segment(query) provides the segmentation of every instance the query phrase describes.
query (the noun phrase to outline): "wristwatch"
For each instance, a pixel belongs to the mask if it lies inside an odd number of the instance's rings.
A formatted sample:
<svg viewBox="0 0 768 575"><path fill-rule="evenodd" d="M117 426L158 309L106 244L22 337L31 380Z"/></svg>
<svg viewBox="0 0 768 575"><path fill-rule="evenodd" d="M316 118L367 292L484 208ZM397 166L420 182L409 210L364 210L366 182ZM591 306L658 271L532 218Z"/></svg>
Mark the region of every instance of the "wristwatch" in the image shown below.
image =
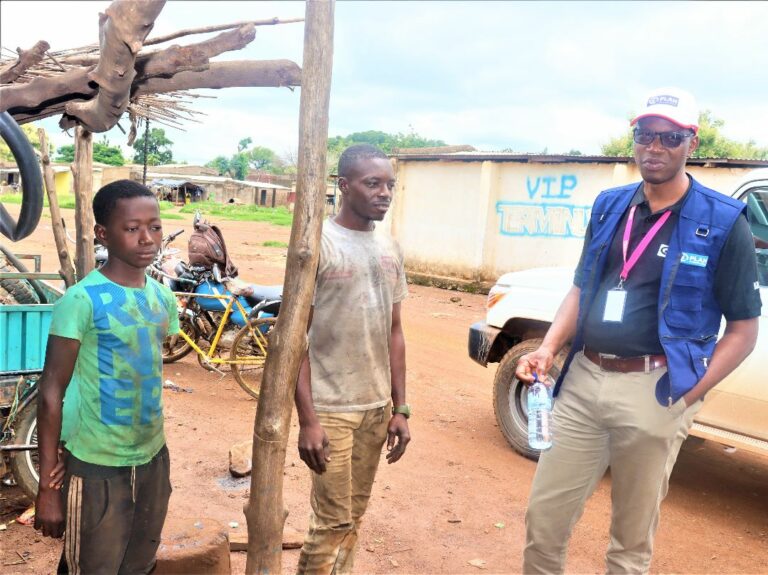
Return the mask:
<svg viewBox="0 0 768 575"><path fill-rule="evenodd" d="M399 414L403 414L407 420L411 417L411 408L409 404L403 404L392 408L392 415Z"/></svg>

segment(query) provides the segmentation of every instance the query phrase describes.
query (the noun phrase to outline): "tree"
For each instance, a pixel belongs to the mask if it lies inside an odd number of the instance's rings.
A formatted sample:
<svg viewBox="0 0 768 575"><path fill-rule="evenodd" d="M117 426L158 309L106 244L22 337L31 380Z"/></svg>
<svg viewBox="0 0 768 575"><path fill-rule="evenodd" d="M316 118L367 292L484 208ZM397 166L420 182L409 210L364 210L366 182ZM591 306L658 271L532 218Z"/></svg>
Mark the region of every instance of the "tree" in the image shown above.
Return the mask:
<svg viewBox="0 0 768 575"><path fill-rule="evenodd" d="M171 147L173 142L169 140L165 134L165 130L161 128L151 128L148 135L147 150L147 165L160 165L172 163L173 159ZM136 151L133 158L133 162L139 164L144 164L144 133L133 143L133 147Z"/></svg>
<svg viewBox="0 0 768 575"><path fill-rule="evenodd" d="M271 149L261 146L255 146L246 151L247 146L252 143L252 139L248 137L240 140L237 147L238 152L229 158L220 155L208 162L205 166L215 168L220 175L227 175L233 178L243 180L248 176L249 167L267 173L279 174L284 173L285 165L279 156Z"/></svg>
<svg viewBox="0 0 768 575"><path fill-rule="evenodd" d="M239 141L237 149L238 153L241 152L245 151L248 146L252 143L252 138L248 137L243 139Z"/></svg>
<svg viewBox="0 0 768 575"><path fill-rule="evenodd" d="M284 166L282 161L274 151L268 148L261 146L255 146L248 151L249 163L252 168L262 171L276 173L281 172Z"/></svg>
<svg viewBox="0 0 768 575"><path fill-rule="evenodd" d="M713 117L711 111L705 110L699 114L699 145L696 151L691 156L695 158L728 158L751 159L768 159L768 148L759 148L753 140L745 142L739 142L726 137L719 131L724 125L724 121ZM632 130L623 135L613 139L601 147L602 154L609 156L633 156L633 147Z"/></svg>
<svg viewBox="0 0 768 575"><path fill-rule="evenodd" d="M336 136L329 138L327 147L328 151L327 167L330 173L335 172L339 158L344 149L355 144L369 144L377 147L387 154L392 153L394 148L417 148L446 146L445 141L426 138L417 134L412 130L407 134L401 133L391 134L375 130L369 130L362 132L357 132L344 136Z"/></svg>
<svg viewBox="0 0 768 575"><path fill-rule="evenodd" d="M40 150L40 143L38 133L38 126L34 124L22 124L20 127L35 150ZM0 161L14 162L15 160L10 148L4 140L0 139ZM53 145L49 143L49 152L53 152Z"/></svg>
<svg viewBox="0 0 768 575"><path fill-rule="evenodd" d="M391 153L394 148L415 148L445 146L445 142L441 140L429 139L419 135L412 131L407 134L400 133L392 134L374 130L370 130L362 132L357 132L344 136L336 136L328 139L328 148L329 152L341 152L347 147L356 144L370 144L378 147L386 153Z"/></svg>
<svg viewBox="0 0 768 575"><path fill-rule="evenodd" d="M125 164L125 159L119 146L110 146L108 139L103 135L102 141L93 143L93 161L116 166L121 166ZM56 161L70 163L74 162L75 150L74 145L65 145L58 148L58 155L55 159Z"/></svg>
<svg viewBox="0 0 768 575"><path fill-rule="evenodd" d="M248 174L249 166L249 159L248 154L240 152L242 153L235 154L230 160L229 165L229 172L233 178L244 181Z"/></svg>
<svg viewBox="0 0 768 575"><path fill-rule="evenodd" d="M224 156L218 156L204 165L207 167L211 167L214 168L218 171L218 175L223 176L229 174L229 160Z"/></svg>

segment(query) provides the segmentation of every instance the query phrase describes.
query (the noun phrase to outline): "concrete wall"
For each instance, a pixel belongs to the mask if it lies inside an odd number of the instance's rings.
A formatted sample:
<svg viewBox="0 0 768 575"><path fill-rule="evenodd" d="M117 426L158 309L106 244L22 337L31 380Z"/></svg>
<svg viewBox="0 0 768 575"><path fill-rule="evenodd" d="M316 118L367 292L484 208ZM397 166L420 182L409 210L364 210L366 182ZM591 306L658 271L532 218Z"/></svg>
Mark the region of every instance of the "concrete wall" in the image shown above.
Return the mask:
<svg viewBox="0 0 768 575"><path fill-rule="evenodd" d="M464 161L427 161L402 159L395 162L397 182L395 199L384 225L400 243L405 253L407 267L412 271L475 280L493 281L504 272L544 266L576 266L594 199L601 190L641 180L635 163L585 163L505 162L490 160ZM730 194L737 181L750 169L689 166L689 172L705 185Z"/></svg>

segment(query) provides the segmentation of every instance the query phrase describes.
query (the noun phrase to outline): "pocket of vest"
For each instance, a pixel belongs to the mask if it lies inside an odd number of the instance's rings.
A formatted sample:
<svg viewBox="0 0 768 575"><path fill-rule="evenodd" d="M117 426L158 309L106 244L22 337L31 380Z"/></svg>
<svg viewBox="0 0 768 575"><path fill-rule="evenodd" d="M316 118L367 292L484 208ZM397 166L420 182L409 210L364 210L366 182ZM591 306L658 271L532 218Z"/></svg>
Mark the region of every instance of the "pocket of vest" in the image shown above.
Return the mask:
<svg viewBox="0 0 768 575"><path fill-rule="evenodd" d="M687 342L686 345L688 349L692 365L698 380L702 378L706 372L707 368L707 364L713 347L712 343L703 344L692 342Z"/></svg>
<svg viewBox="0 0 768 575"><path fill-rule="evenodd" d="M701 318L702 303L703 295L703 288L698 286L680 285L674 285L671 290L669 303L665 312L665 318L668 324L675 327L690 329L698 326Z"/></svg>

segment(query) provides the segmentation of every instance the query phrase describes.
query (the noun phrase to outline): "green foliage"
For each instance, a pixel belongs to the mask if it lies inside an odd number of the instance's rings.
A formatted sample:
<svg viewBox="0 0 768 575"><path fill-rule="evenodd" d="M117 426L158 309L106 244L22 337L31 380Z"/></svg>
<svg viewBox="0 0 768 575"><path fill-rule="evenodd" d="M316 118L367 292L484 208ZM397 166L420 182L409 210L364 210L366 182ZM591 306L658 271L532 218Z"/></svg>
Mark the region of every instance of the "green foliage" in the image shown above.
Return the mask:
<svg viewBox="0 0 768 575"><path fill-rule="evenodd" d="M64 145L59 147L57 153L58 154L54 160L58 162L63 162L70 163L74 162L75 147L72 143L68 145Z"/></svg>
<svg viewBox="0 0 768 575"><path fill-rule="evenodd" d="M241 153L236 154L230 159L229 166L229 172L235 180L245 180L248 174L249 166L249 160L247 154L241 152Z"/></svg>
<svg viewBox="0 0 768 575"><path fill-rule="evenodd" d="M207 167L211 167L214 168L218 171L218 175L223 176L228 174L229 166L229 160L224 156L218 156L204 165Z"/></svg>
<svg viewBox="0 0 768 575"><path fill-rule="evenodd" d="M720 131L724 125L724 121L713 117L711 111L705 110L699 114L699 146L691 157L698 158L722 158L745 159L768 159L768 148L758 147L754 141L740 142L725 137ZM627 133L611 140L601 147L602 154L609 156L634 156L632 134L631 128Z"/></svg>
<svg viewBox="0 0 768 575"><path fill-rule="evenodd" d="M240 139L237 146L237 152L230 157L219 156L208 162L205 166L215 168L220 176L228 176L240 180L245 180L250 167L263 172L277 174L284 173L286 167L284 163L273 150L262 146L256 146L246 149L252 142L251 137Z"/></svg>
<svg viewBox="0 0 768 575"><path fill-rule="evenodd" d="M238 153L245 151L248 146L252 143L252 138L248 137L241 139L238 144L237 149Z"/></svg>
<svg viewBox="0 0 768 575"><path fill-rule="evenodd" d="M248 157L249 165L255 169L274 173L274 169L281 167L281 161L275 152L268 148L260 146L255 146L248 151Z"/></svg>
<svg viewBox="0 0 768 575"><path fill-rule="evenodd" d="M180 213L193 213L198 210L204 215L221 219L243 221L257 221L266 222L282 226L291 226L293 214L285 207L268 208L252 205L221 204L210 201L190 203L180 209Z"/></svg>
<svg viewBox="0 0 768 575"><path fill-rule="evenodd" d="M288 243L280 241L272 240L266 240L268 241L264 241L262 245L265 247L288 248Z"/></svg>
<svg viewBox="0 0 768 575"><path fill-rule="evenodd" d="M165 134L165 130L160 128L150 128L147 140L147 165L159 165L168 164L173 162L172 147L173 142L169 140ZM142 133L141 137L137 138L132 146L136 151L132 160L138 164L144 164L144 134Z"/></svg>
<svg viewBox="0 0 768 575"><path fill-rule="evenodd" d="M328 139L327 173L335 173L340 155L348 147L355 144L369 144L377 147L387 154L392 153L394 148L416 148L446 146L444 141L425 138L412 131L407 134L401 133L391 134L375 130L362 131L343 136L335 136Z"/></svg>
<svg viewBox="0 0 768 575"><path fill-rule="evenodd" d="M20 126L22 131L30 142L34 149L40 150L40 143L38 133L38 126L33 123L28 123ZM6 161L11 162L15 161L14 157L7 143L0 137L0 161ZM49 141L49 153L53 153L53 146Z"/></svg>
<svg viewBox="0 0 768 575"><path fill-rule="evenodd" d="M93 144L93 161L110 165L121 166L125 164L125 160L123 156L120 146L111 146L105 135L102 140ZM75 150L75 146L70 144L62 146L58 148L58 155L55 159L56 161L70 163L74 162Z"/></svg>

